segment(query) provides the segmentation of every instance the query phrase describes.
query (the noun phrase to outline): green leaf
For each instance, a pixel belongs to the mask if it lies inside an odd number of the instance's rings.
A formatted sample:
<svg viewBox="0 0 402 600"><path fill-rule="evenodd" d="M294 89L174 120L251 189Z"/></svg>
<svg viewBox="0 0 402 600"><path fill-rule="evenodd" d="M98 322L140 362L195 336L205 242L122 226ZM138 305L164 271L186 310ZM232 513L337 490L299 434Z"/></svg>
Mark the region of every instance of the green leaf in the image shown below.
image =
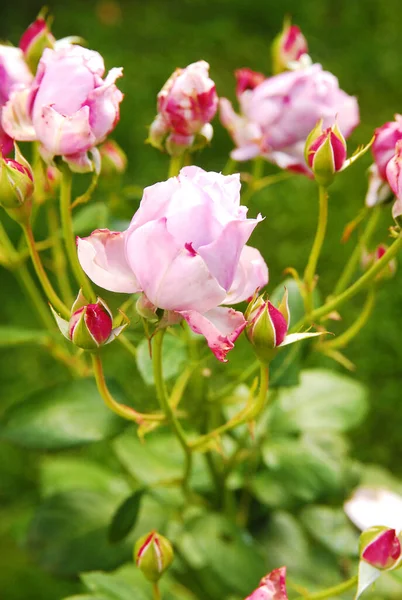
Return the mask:
<svg viewBox="0 0 402 600"><path fill-rule="evenodd" d="M167 380L176 376L181 372L187 359L186 347L184 342L181 338L171 335L165 335L163 341L163 365L164 379ZM154 382L152 360L150 356L148 340L144 338L137 347L137 367L145 383L153 386Z"/></svg>
<svg viewBox="0 0 402 600"><path fill-rule="evenodd" d="M300 386L294 388L281 391L271 413L271 431L280 432L322 431L337 432L346 431L358 425L363 419L367 410L367 391L362 384L346 376L322 369L315 369L302 371Z"/></svg>
<svg viewBox="0 0 402 600"><path fill-rule="evenodd" d="M145 489L138 489L126 499L124 501L118 508L114 515L109 528L109 540L112 544L118 542L125 538L135 526L139 513L142 498L145 492Z"/></svg>
<svg viewBox="0 0 402 600"><path fill-rule="evenodd" d="M53 496L45 500L36 512L29 528L27 539L27 545L34 558L42 568L63 576L70 576L83 571L98 569L110 569L116 567L130 556L131 544L110 545L107 538L107 528L111 517L117 506L116 499L105 494L81 490L75 490Z"/></svg>
<svg viewBox="0 0 402 600"><path fill-rule="evenodd" d="M274 388L295 386L299 384L301 365L301 346L296 344L291 347L282 349L273 360L270 365L270 385L271 389Z"/></svg>
<svg viewBox="0 0 402 600"><path fill-rule="evenodd" d="M117 574L108 574L100 572L92 572L81 575L81 579L88 589L97 595L100 594L109 600L142 600L149 600L149 591L150 585L139 570L137 568L137 585L127 582Z"/></svg>
<svg viewBox="0 0 402 600"><path fill-rule="evenodd" d="M97 202L97 203L90 204L79 209L75 213L73 219L73 229L75 235L85 235L90 233L95 229L103 228L107 226L109 211L106 204Z"/></svg>
<svg viewBox="0 0 402 600"><path fill-rule="evenodd" d="M32 330L9 326L0 326L0 348L7 348L13 346L17 346L25 344L40 344L44 342L48 336L41 330Z"/></svg>
<svg viewBox="0 0 402 600"><path fill-rule="evenodd" d="M263 459L273 477L282 484L289 494L304 501L309 502L313 501L325 493L332 493L342 488L343 478L343 466L338 457L331 455L327 448L321 447L317 440L306 437L296 440L286 437L266 442L262 448Z"/></svg>
<svg viewBox="0 0 402 600"><path fill-rule="evenodd" d="M81 456L77 457L69 457L57 455L55 456L47 456L42 459L40 466L40 485L42 496L50 496L55 494L72 490L81 489L104 493L119 498L124 498L129 494L131 489L125 478L114 471L94 461Z"/></svg>
<svg viewBox="0 0 402 600"><path fill-rule="evenodd" d="M354 557L358 556L359 535L346 516L342 508L335 508L328 506L307 506L302 511L300 517L303 524L312 537L328 549L341 557Z"/></svg>
<svg viewBox="0 0 402 600"><path fill-rule="evenodd" d="M4 439L26 448L42 450L55 450L87 444L116 436L126 427L126 422L106 408L93 380L86 379L73 381L54 386L27 396L23 402L11 406L2 417L0 424L0 438ZM110 386L112 391L119 402L119 390L111 382Z"/></svg>

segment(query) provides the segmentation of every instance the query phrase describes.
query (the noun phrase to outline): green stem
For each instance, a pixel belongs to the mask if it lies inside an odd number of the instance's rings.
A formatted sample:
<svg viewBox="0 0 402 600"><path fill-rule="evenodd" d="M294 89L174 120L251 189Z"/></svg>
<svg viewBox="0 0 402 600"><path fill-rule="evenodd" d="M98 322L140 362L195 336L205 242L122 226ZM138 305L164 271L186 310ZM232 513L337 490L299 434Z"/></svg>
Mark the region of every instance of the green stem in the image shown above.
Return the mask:
<svg viewBox="0 0 402 600"><path fill-rule="evenodd" d="M324 352L327 348L332 350L345 347L361 330L367 322L373 310L375 298L375 291L372 287L369 292L364 306L358 317L354 323L340 335L334 339L323 343L319 346Z"/></svg>
<svg viewBox="0 0 402 600"><path fill-rule="evenodd" d="M337 309L343 304L354 296L372 282L375 278L397 254L402 246L402 232L399 236L388 249L385 254L368 269L354 284L339 295L329 301L322 306L312 311L312 313L301 320L292 328L293 332L299 330L302 326L311 321L316 321L326 316Z"/></svg>
<svg viewBox="0 0 402 600"><path fill-rule="evenodd" d="M58 233L60 226L57 210L52 201L48 201L46 206L47 208L47 213L49 233L50 236L55 236L51 238L53 243L51 247L52 249L52 256L55 273L57 280L58 286L61 296L68 306L72 305L73 301L73 293L69 281L65 256L63 250L61 239Z"/></svg>
<svg viewBox="0 0 402 600"><path fill-rule="evenodd" d="M155 333L153 340L152 351L153 365L153 369L155 384L158 400L162 409L182 448L185 455L185 468L182 487L185 494L189 495L190 491L189 484L192 468L192 449L188 443L184 432L178 420L172 407L169 402L163 378L162 352L163 346L163 341L165 330L161 329Z"/></svg>
<svg viewBox="0 0 402 600"><path fill-rule="evenodd" d="M70 318L70 312L58 296L55 291L48 278L43 266L38 252L36 248L35 241L31 226L28 224L21 224L24 233L36 274L49 301L53 306L56 311L60 313L63 318L68 319Z"/></svg>
<svg viewBox="0 0 402 600"><path fill-rule="evenodd" d="M320 592L298 597L296 600L324 600L328 598L332 598L333 596L337 596L355 587L358 581L358 576L354 576L347 581L340 584L327 589Z"/></svg>
<svg viewBox="0 0 402 600"><path fill-rule="evenodd" d="M181 156L171 156L170 161L168 174L168 178L170 178L178 175L183 164L184 160L184 155L179 155Z"/></svg>
<svg viewBox="0 0 402 600"><path fill-rule="evenodd" d="M145 414L138 412L132 408L127 406L116 401L109 390L105 379L101 357L98 353L92 353L92 360L94 375L98 390L108 408L121 417L127 420L132 421L140 425L146 421L155 422L162 422L165 420L165 416L161 414Z"/></svg>
<svg viewBox="0 0 402 600"><path fill-rule="evenodd" d="M322 186L319 186L319 213L317 230L312 248L304 274L305 294L305 309L307 314L311 313L313 306L313 294L314 284L313 286L318 261L324 240L327 226L328 214L328 194L326 188Z"/></svg>
<svg viewBox="0 0 402 600"><path fill-rule="evenodd" d="M80 265L78 258L72 220L71 207L72 174L68 167L61 168L61 181L60 208L62 228L66 250L69 262L76 280L82 289L84 295L89 302L95 302L96 298L91 285Z"/></svg>
<svg viewBox="0 0 402 600"><path fill-rule="evenodd" d="M373 208L365 229L348 261L342 273L334 290L334 295L338 295L346 289L354 275L362 255L363 250L369 243L373 233L378 223L380 215L380 207Z"/></svg>
<svg viewBox="0 0 402 600"><path fill-rule="evenodd" d="M161 594L159 586L157 582L154 582L152 585L153 596L153 600L161 600Z"/></svg>
<svg viewBox="0 0 402 600"><path fill-rule="evenodd" d="M230 158L229 158L222 171L223 176L224 175L227 175L232 174L235 170L237 166L237 162L234 159Z"/></svg>

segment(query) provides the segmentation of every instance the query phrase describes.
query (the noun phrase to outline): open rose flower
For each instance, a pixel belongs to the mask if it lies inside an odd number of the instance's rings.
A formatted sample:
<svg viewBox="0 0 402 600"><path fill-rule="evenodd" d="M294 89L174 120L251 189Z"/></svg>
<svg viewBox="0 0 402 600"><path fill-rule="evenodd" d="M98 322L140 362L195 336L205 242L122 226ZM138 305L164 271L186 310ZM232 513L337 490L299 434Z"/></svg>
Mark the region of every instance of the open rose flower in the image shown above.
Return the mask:
<svg viewBox="0 0 402 600"><path fill-rule="evenodd" d="M374 162L371 166L369 172L369 184L366 199L366 205L370 207L388 200L392 195L387 176L387 167L392 158L395 156L397 142L402 140L402 116L396 113L394 122L388 122L376 129L374 141L372 145L372 153L374 158Z"/></svg>
<svg viewBox="0 0 402 600"><path fill-rule="evenodd" d="M240 115L235 112L230 101L224 98L220 100L220 116L222 123L228 130L237 146L231 155L234 160L244 161L261 156L282 168L310 174L310 170L304 159L304 148L307 137L318 121L323 118L323 129L333 125L335 120L344 137L348 137L359 122L359 111L356 99L340 89L337 78L329 72L323 71L321 65L315 64L308 67L293 71L288 71L267 79L252 89L247 89L238 96L241 111Z"/></svg>
<svg viewBox="0 0 402 600"><path fill-rule="evenodd" d="M33 78L25 62L23 52L18 48L5 45L0 45L0 150L3 155L7 155L12 151L13 145L13 138L4 131L1 124L1 118L3 107L9 99L11 92L18 87L23 87L29 85Z"/></svg>
<svg viewBox="0 0 402 600"><path fill-rule="evenodd" d="M88 276L99 286L115 292L143 292L154 306L171 312L187 321L192 330L205 336L209 346L222 362L246 324L242 313L221 305L234 304L250 298L256 290L267 283L269 270L257 249L245 245L261 217L247 219L247 207L240 206L240 175L224 176L218 173L205 171L197 167L185 167L178 176L146 188L139 209L134 215L129 228L122 233L105 230L94 231L89 237L78 240L78 254L81 265Z"/></svg>
<svg viewBox="0 0 402 600"><path fill-rule="evenodd" d="M218 107L218 99L214 82L209 76L209 64L203 60L189 65L185 69L178 68L167 81L158 95L158 114L150 128L148 141L156 147L163 148L165 143L166 150L171 154L179 154L194 144L196 134L201 135L207 142L212 138L213 132L210 122L215 115Z"/></svg>
<svg viewBox="0 0 402 600"><path fill-rule="evenodd" d="M43 52L35 78L29 91L14 92L4 109L2 121L5 131L15 139L23 141L40 141L42 156L49 161L55 156L62 156L75 171L90 171L94 167L87 153L102 142L119 120L119 105L123 96L114 83L122 74L122 68L113 68L104 80L102 79L105 69L103 59L100 54L77 45L67 45L53 50L48 48Z"/></svg>

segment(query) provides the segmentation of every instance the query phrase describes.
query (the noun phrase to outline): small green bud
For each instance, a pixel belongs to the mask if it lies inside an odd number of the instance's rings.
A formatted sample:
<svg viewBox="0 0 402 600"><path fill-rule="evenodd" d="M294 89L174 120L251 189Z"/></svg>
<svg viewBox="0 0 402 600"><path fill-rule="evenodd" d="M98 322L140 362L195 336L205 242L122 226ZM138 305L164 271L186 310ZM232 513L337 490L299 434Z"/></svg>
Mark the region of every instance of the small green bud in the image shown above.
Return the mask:
<svg viewBox="0 0 402 600"><path fill-rule="evenodd" d="M173 549L169 541L163 536L154 531L152 531L138 540L135 545L134 552L134 559L136 564L141 570L147 579L152 582L157 582L173 561L174 555Z"/></svg>

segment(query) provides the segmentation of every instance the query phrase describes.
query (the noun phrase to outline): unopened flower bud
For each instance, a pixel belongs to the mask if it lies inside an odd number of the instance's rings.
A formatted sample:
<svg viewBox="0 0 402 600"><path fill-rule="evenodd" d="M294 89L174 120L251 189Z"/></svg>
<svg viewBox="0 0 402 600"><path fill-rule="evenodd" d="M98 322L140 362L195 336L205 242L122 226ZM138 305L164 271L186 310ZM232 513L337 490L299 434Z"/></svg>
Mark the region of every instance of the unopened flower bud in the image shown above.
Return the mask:
<svg viewBox="0 0 402 600"><path fill-rule="evenodd" d="M172 562L174 557L173 549L168 539L154 531L142 537L136 542L134 550L134 559L136 564L141 570L147 579L152 582L157 582Z"/></svg>
<svg viewBox="0 0 402 600"><path fill-rule="evenodd" d="M15 159L3 157L0 152L0 204L9 214L13 219L19 222L26 221L29 217L31 210L31 200L34 190L33 172L29 164L23 156L15 144Z"/></svg>
<svg viewBox="0 0 402 600"><path fill-rule="evenodd" d="M106 140L99 148L101 159L101 169L102 175L109 176L124 173L127 166L127 157L119 145L113 140Z"/></svg>
<svg viewBox="0 0 402 600"><path fill-rule="evenodd" d="M297 26L285 21L282 32L276 37L272 45L272 50L273 70L275 75L289 69L289 64L297 62L308 53L308 47L307 42L301 31Z"/></svg>
<svg viewBox="0 0 402 600"><path fill-rule="evenodd" d="M282 567L274 570L263 578L262 579L259 586L251 595L246 598L246 600L288 600L286 585L286 567Z"/></svg>
<svg viewBox="0 0 402 600"><path fill-rule="evenodd" d="M86 299L80 291L72 309L69 321L63 319L52 309L55 318L60 330L66 338L82 349L93 351L113 341L123 330L129 324L126 318L123 325L119 327L113 328L113 321L111 312L105 302L98 297L96 303L89 304Z"/></svg>
<svg viewBox="0 0 402 600"><path fill-rule="evenodd" d="M288 330L289 318L289 310L287 302L287 294L286 291L284 297L278 309L269 301L265 301L262 296L252 300L245 313L245 317L248 322L246 329L246 336L254 347L256 353L259 359L263 362L269 363L275 356L278 348L284 341Z"/></svg>
<svg viewBox="0 0 402 600"><path fill-rule="evenodd" d="M345 162L346 158L346 142L340 130L336 124L324 130L322 128L322 121L317 124L306 140L305 153L305 158L307 163L312 170L317 183L326 187L332 183L335 173L341 169Z"/></svg>
<svg viewBox="0 0 402 600"><path fill-rule="evenodd" d="M366 270L372 266L382 258L386 252L388 248L385 244L380 244L373 252L369 252L365 251L362 256L361 262L363 270ZM388 263L380 273L375 277L376 281L384 279L390 279L395 275L397 267L397 262L395 258L388 262Z"/></svg>
<svg viewBox="0 0 402 600"><path fill-rule="evenodd" d="M23 51L25 60L31 71L31 72L35 74L37 66L45 48L53 48L56 41L49 28L49 20L45 18L45 12L41 11L37 18L27 29L22 36L20 41L19 48Z"/></svg>
<svg viewBox="0 0 402 600"><path fill-rule="evenodd" d="M386 570L394 568L400 562L402 553L401 550L401 544L395 530L384 526L374 526L363 532L360 537L360 558L376 568L382 570Z"/></svg>

